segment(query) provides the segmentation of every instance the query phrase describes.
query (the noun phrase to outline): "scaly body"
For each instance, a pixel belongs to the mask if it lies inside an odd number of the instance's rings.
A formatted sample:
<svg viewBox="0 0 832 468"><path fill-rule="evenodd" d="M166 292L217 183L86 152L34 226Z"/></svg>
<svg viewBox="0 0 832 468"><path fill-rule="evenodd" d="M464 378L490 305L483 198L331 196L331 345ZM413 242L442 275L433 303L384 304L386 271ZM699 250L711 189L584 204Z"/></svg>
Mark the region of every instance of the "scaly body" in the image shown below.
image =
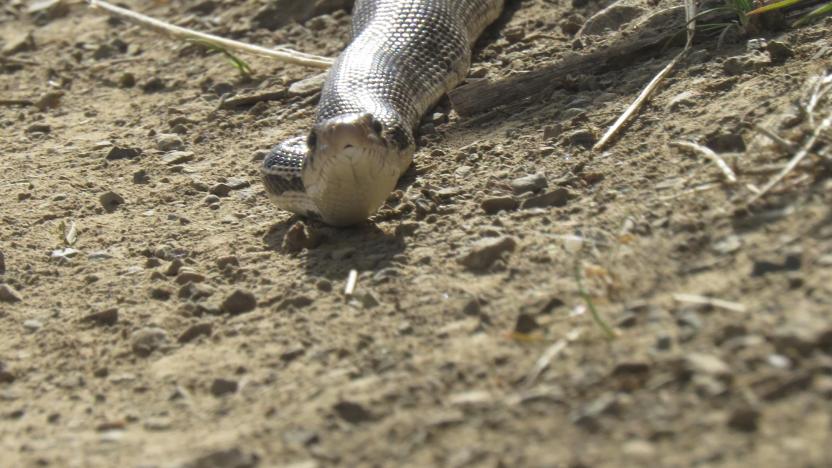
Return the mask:
<svg viewBox="0 0 832 468"><path fill-rule="evenodd" d="M319 219L331 225L348 225L363 221L380 207L394 188L398 179L411 163L415 147L414 132L422 116L441 96L460 82L468 72L472 45L485 27L497 18L502 10L503 0L357 0L353 13L353 40L333 64L323 88L313 128L306 137L297 137L278 144L263 161L262 173L268 196L282 209Z"/></svg>

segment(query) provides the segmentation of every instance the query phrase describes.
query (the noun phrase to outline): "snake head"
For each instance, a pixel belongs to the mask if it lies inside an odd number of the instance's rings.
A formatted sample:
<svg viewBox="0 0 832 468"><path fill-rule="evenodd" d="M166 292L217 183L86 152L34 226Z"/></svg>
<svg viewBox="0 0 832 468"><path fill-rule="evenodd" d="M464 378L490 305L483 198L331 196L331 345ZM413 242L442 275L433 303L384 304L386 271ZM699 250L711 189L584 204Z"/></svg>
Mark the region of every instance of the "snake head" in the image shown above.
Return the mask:
<svg viewBox="0 0 832 468"><path fill-rule="evenodd" d="M412 159L412 147L403 150L387 141L384 124L369 113L353 113L327 119L316 124L307 138L308 154L302 170L302 179L308 195L313 200L325 222L335 225L355 224L364 220L371 215L381 206Z"/></svg>

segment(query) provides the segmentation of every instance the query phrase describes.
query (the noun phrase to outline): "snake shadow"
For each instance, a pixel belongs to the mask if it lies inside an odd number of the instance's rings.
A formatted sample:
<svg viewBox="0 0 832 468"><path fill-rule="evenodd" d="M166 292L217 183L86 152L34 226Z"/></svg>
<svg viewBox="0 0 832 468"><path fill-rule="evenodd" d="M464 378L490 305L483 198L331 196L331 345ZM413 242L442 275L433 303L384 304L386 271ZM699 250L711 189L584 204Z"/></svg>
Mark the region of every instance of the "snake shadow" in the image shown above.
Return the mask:
<svg viewBox="0 0 832 468"><path fill-rule="evenodd" d="M289 219L273 224L263 238L264 243L271 249L284 255L291 255L301 259L306 275L311 278L324 278L337 281L343 280L353 268L359 272L382 270L390 266L406 248L406 242L403 236L387 232L370 221L351 227L332 227L319 222L293 216ZM287 233L300 221L304 222L310 240L303 248L296 250L286 245Z"/></svg>

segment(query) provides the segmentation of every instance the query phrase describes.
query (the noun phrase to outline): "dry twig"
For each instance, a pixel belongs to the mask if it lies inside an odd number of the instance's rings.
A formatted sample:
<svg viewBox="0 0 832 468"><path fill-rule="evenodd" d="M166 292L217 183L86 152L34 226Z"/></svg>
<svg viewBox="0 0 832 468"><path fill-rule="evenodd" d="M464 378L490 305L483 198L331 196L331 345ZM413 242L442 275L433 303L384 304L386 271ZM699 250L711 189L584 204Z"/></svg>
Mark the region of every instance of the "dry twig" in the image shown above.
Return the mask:
<svg viewBox="0 0 832 468"><path fill-rule="evenodd" d="M333 62L332 58L323 57L296 51L281 47L271 49L224 38L217 36L192 30L161 21L145 15L113 5L102 0L87 0L88 5L93 8L99 8L115 16L164 33L177 38L191 40L197 40L225 50L232 50L280 60L287 63L318 68L328 68Z"/></svg>
<svg viewBox="0 0 832 468"><path fill-rule="evenodd" d="M599 141L594 145L592 149L597 151L603 149L609 142L641 107L649 98L662 81L686 55L690 49L694 37L696 21L696 6L693 0L685 0L685 9L687 29L687 40L684 49L666 66L653 78L630 106L621 115L605 133Z"/></svg>
<svg viewBox="0 0 832 468"><path fill-rule="evenodd" d="M735 173L725 161L717 154L709 148L692 142L682 141L675 141L670 143L670 146L692 150L697 153L716 164L717 166L723 174L728 183L735 184L737 180Z"/></svg>

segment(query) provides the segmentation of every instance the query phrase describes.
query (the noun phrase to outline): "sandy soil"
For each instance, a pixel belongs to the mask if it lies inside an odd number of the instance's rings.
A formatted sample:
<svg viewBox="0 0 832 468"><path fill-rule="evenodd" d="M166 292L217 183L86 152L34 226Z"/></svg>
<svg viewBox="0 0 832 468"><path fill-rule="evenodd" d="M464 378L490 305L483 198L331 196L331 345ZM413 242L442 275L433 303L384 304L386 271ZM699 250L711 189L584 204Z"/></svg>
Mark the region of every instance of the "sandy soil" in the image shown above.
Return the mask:
<svg viewBox="0 0 832 468"><path fill-rule="evenodd" d="M832 462L832 225L829 132L819 140L808 157L762 199L749 206L750 198L786 164L791 154L749 127L756 122L801 145L818 125L794 110L812 78L832 66L831 21L797 30L760 33L767 43L736 36L717 51L716 40L703 40L612 147L599 153L586 149L679 49L671 47L595 75L576 75L571 86L480 116L462 118L440 106L423 128L416 162L376 221L349 230L304 223L268 203L257 173L264 149L309 127L317 91L289 86L319 72L254 58L252 77L243 78L223 57L81 8L26 14L27 4L16 0L0 5L0 136L0 450L3 466L109 467L382 466L829 466ZM594 1L530 0L515 3L480 42L471 76L497 79L537 68L577 52L576 29L607 3ZM194 28L264 45L280 44L333 57L348 41L349 16L344 10L268 30L257 14L264 1L129 1L131 8ZM728 184L714 162L669 145L674 140L699 141L716 151L737 172L737 184ZM274 93L275 100L219 110L220 99ZM618 335L609 340L590 315L590 303ZM627 20L672 3L633 4ZM350 270L357 271L357 288L346 298L344 289Z"/></svg>

